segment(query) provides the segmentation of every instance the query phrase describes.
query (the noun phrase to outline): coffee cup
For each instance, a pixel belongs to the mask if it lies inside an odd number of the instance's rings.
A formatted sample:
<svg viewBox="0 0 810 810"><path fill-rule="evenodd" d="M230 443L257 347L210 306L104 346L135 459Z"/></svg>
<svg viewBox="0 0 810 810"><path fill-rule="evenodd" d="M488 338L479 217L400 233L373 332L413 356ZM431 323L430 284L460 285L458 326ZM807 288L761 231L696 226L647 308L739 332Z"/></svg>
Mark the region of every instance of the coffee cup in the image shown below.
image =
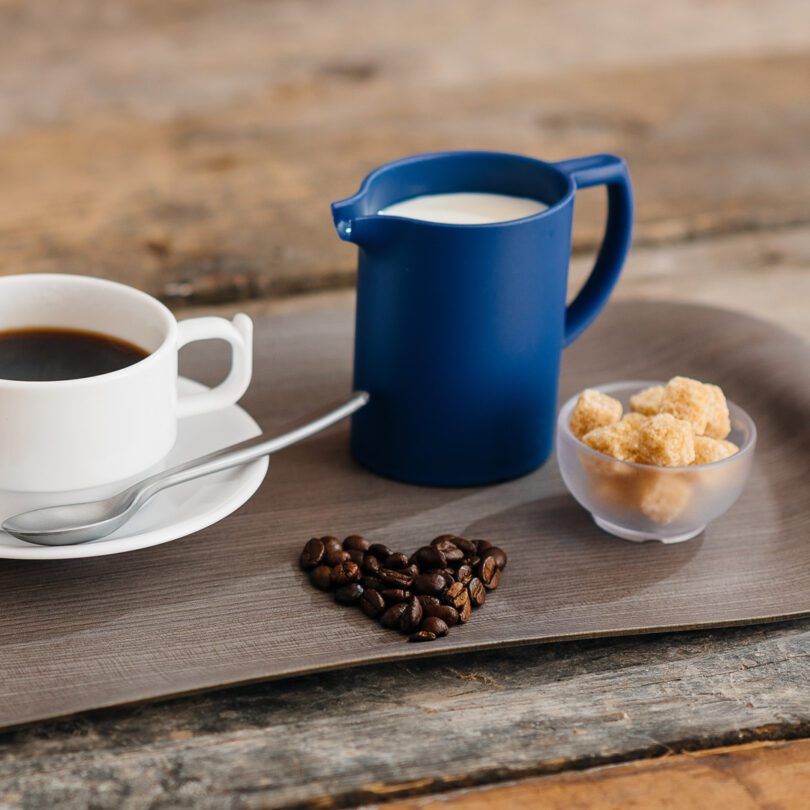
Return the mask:
<svg viewBox="0 0 810 810"><path fill-rule="evenodd" d="M0 277L0 335L49 330L57 341L60 333L81 334L125 346L138 353L127 366L89 376L66 379L5 379L0 373L0 492L20 494L93 491L130 480L154 468L171 450L178 434L178 420L226 408L238 401L248 387L252 372L252 321L242 313L231 321L218 317L192 318L178 322L168 308L148 294L116 282L75 275L33 274ZM231 345L231 367L223 382L213 388L181 396L177 392L178 350L191 342L220 338Z"/></svg>

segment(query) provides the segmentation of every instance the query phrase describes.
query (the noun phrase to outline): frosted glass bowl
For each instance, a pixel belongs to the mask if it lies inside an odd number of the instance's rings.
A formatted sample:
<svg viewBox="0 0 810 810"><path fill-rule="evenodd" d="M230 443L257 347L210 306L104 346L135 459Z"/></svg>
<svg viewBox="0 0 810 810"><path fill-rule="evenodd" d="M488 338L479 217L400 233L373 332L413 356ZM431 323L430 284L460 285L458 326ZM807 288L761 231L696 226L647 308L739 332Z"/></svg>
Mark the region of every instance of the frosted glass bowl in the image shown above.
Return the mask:
<svg viewBox="0 0 810 810"><path fill-rule="evenodd" d="M735 502L742 492L750 474L756 440L756 428L751 418L737 405L728 401L732 430L728 438L741 449L734 455L715 463L682 467L661 467L618 460L588 447L571 433L569 426L571 413L578 398L579 393L565 403L558 416L556 438L557 459L563 480L574 498L590 513L598 526L609 533L627 540L638 541L654 540L665 543L677 543L696 537L712 521L723 515ZM629 398L642 389L665 383L650 381L629 381L594 387L599 391L618 399L627 412Z"/></svg>

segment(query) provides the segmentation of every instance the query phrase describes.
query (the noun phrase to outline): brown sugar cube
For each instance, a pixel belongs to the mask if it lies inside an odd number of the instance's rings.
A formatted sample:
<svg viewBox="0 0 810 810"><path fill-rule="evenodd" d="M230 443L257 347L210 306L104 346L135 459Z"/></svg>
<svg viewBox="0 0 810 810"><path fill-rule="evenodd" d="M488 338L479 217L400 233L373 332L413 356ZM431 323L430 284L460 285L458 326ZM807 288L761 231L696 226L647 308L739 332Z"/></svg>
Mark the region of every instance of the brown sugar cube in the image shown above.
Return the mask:
<svg viewBox="0 0 810 810"><path fill-rule="evenodd" d="M588 388L580 394L570 418L570 429L575 436L580 439L587 433L594 429L606 426L618 421L622 415L622 406L619 401L605 394Z"/></svg>
<svg viewBox="0 0 810 810"><path fill-rule="evenodd" d="M580 450L579 459L584 471L590 476L592 487L605 480L615 480L627 477L631 477L636 469L629 466L622 461L612 458L607 458Z"/></svg>
<svg viewBox="0 0 810 810"><path fill-rule="evenodd" d="M649 388L645 389L630 397L629 403L632 411L645 415L653 415L659 412L661 402L664 392L664 386L654 386Z"/></svg>
<svg viewBox="0 0 810 810"><path fill-rule="evenodd" d="M597 428L588 432L582 439L585 444L593 449L622 461L636 461L639 447L639 429L629 422L620 421L613 424Z"/></svg>
<svg viewBox="0 0 810 810"><path fill-rule="evenodd" d="M707 436L696 436L694 439L695 453L693 464L697 465L712 463L726 458L738 452L739 448L733 443L725 440L712 438Z"/></svg>
<svg viewBox="0 0 810 810"><path fill-rule="evenodd" d="M613 511L618 510L625 511L637 509L637 476L623 474L600 477L593 485L592 494L604 508ZM629 469L632 473L633 469L625 467L625 470Z"/></svg>
<svg viewBox="0 0 810 810"><path fill-rule="evenodd" d="M640 488L638 504L641 512L657 524L667 525L684 513L689 503L691 495L691 487L689 482L675 474L659 474L648 476Z"/></svg>
<svg viewBox="0 0 810 810"><path fill-rule="evenodd" d="M639 441L637 459L642 463L660 466L683 466L691 464L695 456L694 435L691 423L676 418L669 414L663 413L648 418L639 431Z"/></svg>
<svg viewBox="0 0 810 810"><path fill-rule="evenodd" d="M731 431L730 417L728 407L724 393L720 387L712 384L707 384L706 387L709 391L711 402L705 431L705 435L717 439L725 439Z"/></svg>
<svg viewBox="0 0 810 810"><path fill-rule="evenodd" d="M691 424L696 435L705 435L707 426L711 417L716 417L719 406L717 393L708 386L694 379L683 377L673 377L665 387L660 406L660 413L667 413Z"/></svg>
<svg viewBox="0 0 810 810"><path fill-rule="evenodd" d="M639 430L649 417L639 412L628 412L622 417L621 422L629 425L638 430Z"/></svg>
<svg viewBox="0 0 810 810"><path fill-rule="evenodd" d="M589 476L594 487L599 482L607 479L612 480L627 477L632 477L635 470L623 462L612 457L606 458L582 451L580 451L580 461L584 470Z"/></svg>

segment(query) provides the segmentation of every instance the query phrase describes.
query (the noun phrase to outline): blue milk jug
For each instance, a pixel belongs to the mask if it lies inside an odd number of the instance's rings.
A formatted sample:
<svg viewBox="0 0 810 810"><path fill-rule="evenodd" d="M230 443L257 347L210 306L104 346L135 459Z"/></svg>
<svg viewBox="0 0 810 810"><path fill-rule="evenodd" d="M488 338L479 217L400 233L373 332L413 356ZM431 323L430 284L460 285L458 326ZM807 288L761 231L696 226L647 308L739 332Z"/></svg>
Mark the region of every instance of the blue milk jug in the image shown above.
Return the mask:
<svg viewBox="0 0 810 810"><path fill-rule="evenodd" d="M585 330L605 304L619 276L631 239L633 209L631 185L624 160L612 155L597 155L551 163L513 154L478 151L457 151L413 156L381 166L366 177L356 195L331 205L338 236L359 247L354 368L354 389L369 391L370 403L353 416L351 446L355 460L380 475L415 484L453 486L488 484L522 475L545 463L552 449L561 351ZM487 224L446 224L378 214L382 208L415 196L458 192L481 192L532 198L549 207L523 219ZM605 234L593 271L572 303L565 307L575 193L578 188L606 184L609 204Z"/></svg>

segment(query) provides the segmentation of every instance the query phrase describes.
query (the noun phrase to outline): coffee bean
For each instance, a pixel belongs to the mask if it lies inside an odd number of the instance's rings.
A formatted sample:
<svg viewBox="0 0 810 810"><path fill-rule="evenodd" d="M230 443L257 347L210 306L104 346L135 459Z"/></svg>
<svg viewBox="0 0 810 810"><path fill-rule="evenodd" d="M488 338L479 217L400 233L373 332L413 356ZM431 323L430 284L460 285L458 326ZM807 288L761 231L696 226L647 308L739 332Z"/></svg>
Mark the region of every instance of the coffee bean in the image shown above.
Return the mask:
<svg viewBox="0 0 810 810"><path fill-rule="evenodd" d="M422 546L416 553L416 562L423 570L432 569L442 569L446 567L447 561L445 556L441 549L435 546Z"/></svg>
<svg viewBox="0 0 810 810"><path fill-rule="evenodd" d="M395 570L400 570L405 568L409 565L408 558L402 553L397 552L390 555L386 560L386 567Z"/></svg>
<svg viewBox="0 0 810 810"><path fill-rule="evenodd" d="M323 542L318 538L313 537L305 545L300 557L300 567L306 570L311 570L320 564L324 557L326 549Z"/></svg>
<svg viewBox="0 0 810 810"><path fill-rule="evenodd" d="M484 582L486 588L491 591L496 589L499 585L502 574L501 569L496 567L495 571L493 575L488 584Z"/></svg>
<svg viewBox="0 0 810 810"><path fill-rule="evenodd" d="M440 618L433 616L429 616L424 618L420 626L420 630L431 632L437 637L442 637L448 634L448 625Z"/></svg>
<svg viewBox="0 0 810 810"><path fill-rule="evenodd" d="M370 544L362 535L348 535L342 542L332 535L311 538L306 544L299 558L300 566L308 572L313 586L323 590L334 590L335 602L344 605L358 605L366 616L379 620L383 627L400 630L413 641L431 641L446 635L450 627L470 621L472 610L486 603L487 591L497 588L508 558L504 550L485 540L472 540L448 534L438 536L427 546L422 546L409 557L380 543Z"/></svg>
<svg viewBox="0 0 810 810"><path fill-rule="evenodd" d="M406 604L406 609L402 614L399 621L399 628L403 633L408 634L415 632L421 623L423 616L423 609L421 603L415 598L411 598Z"/></svg>
<svg viewBox="0 0 810 810"><path fill-rule="evenodd" d="M426 594L436 596L440 595L444 591L447 586L447 581L442 573L427 573L420 574L413 578L412 586L415 592L419 594Z"/></svg>
<svg viewBox="0 0 810 810"><path fill-rule="evenodd" d="M440 600L436 597L425 594L421 594L416 597L418 601L422 604L423 608L426 612L432 607L441 605Z"/></svg>
<svg viewBox="0 0 810 810"><path fill-rule="evenodd" d="M443 553L448 564L452 564L456 562L460 562L464 557L464 552L453 543L452 540L446 539L438 542L438 538L432 542L431 545L439 550Z"/></svg>
<svg viewBox="0 0 810 810"><path fill-rule="evenodd" d="M313 585L320 590L327 591L331 589L331 567L324 565L320 565L310 571L310 580Z"/></svg>
<svg viewBox="0 0 810 810"><path fill-rule="evenodd" d="M464 604L469 604L470 599L466 586L462 583L453 583L444 595L445 602L453 606L461 614Z"/></svg>
<svg viewBox="0 0 810 810"><path fill-rule="evenodd" d="M391 629L398 628L400 619L402 615L407 609L407 602L401 602L392 605L384 611L384 612L380 617L380 624L387 629Z"/></svg>
<svg viewBox="0 0 810 810"><path fill-rule="evenodd" d="M497 564L494 558L495 557L483 555L477 567L477 575L481 578L484 583L491 578L497 568Z"/></svg>
<svg viewBox="0 0 810 810"><path fill-rule="evenodd" d="M486 591L481 580L474 576L467 585L473 607L480 607L486 602Z"/></svg>
<svg viewBox="0 0 810 810"><path fill-rule="evenodd" d="M365 589L361 597L359 603L360 608L363 613L370 618L376 618L382 614L385 609L385 602L379 591L372 589Z"/></svg>
<svg viewBox="0 0 810 810"><path fill-rule="evenodd" d="M346 558L341 544L337 537L330 536L320 538L325 547L325 551L324 562L331 566L335 566Z"/></svg>
<svg viewBox="0 0 810 810"><path fill-rule="evenodd" d="M381 565L378 558L366 552L362 567L365 574L372 575L376 575L382 566Z"/></svg>
<svg viewBox="0 0 810 810"><path fill-rule="evenodd" d="M485 551L482 557L490 556L494 559L497 566L501 570L505 568L507 564L507 556L505 552L498 547L493 546Z"/></svg>
<svg viewBox="0 0 810 810"><path fill-rule="evenodd" d="M358 566L350 560L346 560L334 566L331 571L331 581L333 587L340 587L360 579L360 571Z"/></svg>
<svg viewBox="0 0 810 810"><path fill-rule="evenodd" d="M463 537L455 537L451 540L457 547L461 549L463 553L467 556L474 554L476 551L475 543Z"/></svg>
<svg viewBox="0 0 810 810"><path fill-rule="evenodd" d="M354 582L337 589L334 594L335 601L340 604L352 606L358 604L364 592L363 586L360 583Z"/></svg>
<svg viewBox="0 0 810 810"><path fill-rule="evenodd" d="M418 632L414 633L409 636L409 642L426 642L435 640L438 637L433 633L426 630L419 630Z"/></svg>
<svg viewBox="0 0 810 810"><path fill-rule="evenodd" d="M402 589L386 589L381 591L381 594L388 605L405 602L409 599L411 595L409 591Z"/></svg>
<svg viewBox="0 0 810 810"><path fill-rule="evenodd" d="M387 559L393 552L387 545L376 543L371 545L367 551L371 554L379 559L381 563L385 563Z"/></svg>
<svg viewBox="0 0 810 810"><path fill-rule="evenodd" d="M343 544L344 550L349 551L355 550L364 552L368 550L370 546L370 542L360 535L350 535L344 539Z"/></svg>
<svg viewBox="0 0 810 810"><path fill-rule="evenodd" d="M470 582L473 577L473 570L471 566L467 564L461 564L457 570L456 575L457 581L467 584Z"/></svg>
<svg viewBox="0 0 810 810"><path fill-rule="evenodd" d="M445 622L449 626L453 626L459 622L459 615L457 610L453 607L449 605L438 604L423 607L426 615L438 618Z"/></svg>
<svg viewBox="0 0 810 810"><path fill-rule="evenodd" d="M382 568L377 576L390 588L395 588L410 589L414 577L403 572L391 570L386 568Z"/></svg>
<svg viewBox="0 0 810 810"><path fill-rule="evenodd" d="M477 569L477 573L483 584L487 589L491 589L493 580L496 576L500 579L500 573L494 557L486 555L482 557ZM497 584L493 587L498 587Z"/></svg>

